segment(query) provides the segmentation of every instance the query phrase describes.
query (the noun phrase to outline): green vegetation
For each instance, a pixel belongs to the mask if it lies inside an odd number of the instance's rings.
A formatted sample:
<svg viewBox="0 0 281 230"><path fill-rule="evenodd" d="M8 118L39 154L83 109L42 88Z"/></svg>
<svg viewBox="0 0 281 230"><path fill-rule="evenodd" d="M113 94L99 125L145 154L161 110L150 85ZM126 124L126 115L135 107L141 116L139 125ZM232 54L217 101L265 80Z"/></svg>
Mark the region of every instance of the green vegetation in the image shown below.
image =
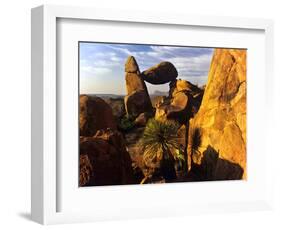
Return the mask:
<svg viewBox="0 0 281 230"><path fill-rule="evenodd" d="M128 131L135 127L135 125L134 118L128 115L123 116L119 121L118 126L119 130L120 129L123 131Z"/></svg>
<svg viewBox="0 0 281 230"><path fill-rule="evenodd" d="M140 144L143 150L143 157L144 163L148 166L153 167L157 167L157 165L160 165L160 172L167 181L171 180L176 179L175 164L176 160L183 160L184 157L180 149L180 145L178 141L178 136L177 132L179 128L179 124L173 121L161 121L153 119L150 119L147 124L142 138Z"/></svg>

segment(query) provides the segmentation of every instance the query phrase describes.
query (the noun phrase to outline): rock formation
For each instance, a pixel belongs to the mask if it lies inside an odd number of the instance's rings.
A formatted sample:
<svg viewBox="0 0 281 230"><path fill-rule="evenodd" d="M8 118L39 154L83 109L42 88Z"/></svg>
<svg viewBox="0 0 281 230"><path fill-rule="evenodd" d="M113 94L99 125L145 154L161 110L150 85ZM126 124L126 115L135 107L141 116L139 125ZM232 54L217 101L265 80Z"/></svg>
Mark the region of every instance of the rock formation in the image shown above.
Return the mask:
<svg viewBox="0 0 281 230"><path fill-rule="evenodd" d="M79 166L80 170L79 177L79 186L84 186L88 184L90 180L93 172L93 167L87 154L81 154L79 158Z"/></svg>
<svg viewBox="0 0 281 230"><path fill-rule="evenodd" d="M188 81L180 79L172 81L171 81L169 86L170 86L169 94L171 97L178 92L183 91L188 91L193 97L197 98L199 94L200 95L203 95L204 91L205 90L203 90L197 86Z"/></svg>
<svg viewBox="0 0 281 230"><path fill-rule="evenodd" d="M191 116L194 116L198 111L201 104L202 98L203 98L204 90L195 85L188 81L179 79L171 82L170 83L169 97L173 97L179 92L184 92L185 94L189 93L192 97L192 101Z"/></svg>
<svg viewBox="0 0 281 230"><path fill-rule="evenodd" d="M133 56L129 56L125 64L125 77L126 83L127 95L124 99L125 107L127 114L136 117L141 113L146 112L152 112L152 106L146 85L140 75L140 73L138 65L134 57Z"/></svg>
<svg viewBox="0 0 281 230"><path fill-rule="evenodd" d="M176 69L172 63L168 62L162 62L158 64L144 71L143 71L141 75L144 80L152 84L164 84L172 81L176 79L178 75L178 73Z"/></svg>
<svg viewBox="0 0 281 230"><path fill-rule="evenodd" d="M111 107L103 100L101 98L89 96L87 95L81 95L80 98L80 115L79 120L80 132L80 136L93 136L99 130L110 128L114 130L117 128L115 119L114 118Z"/></svg>
<svg viewBox="0 0 281 230"><path fill-rule="evenodd" d="M170 83L169 96L164 98L156 104L156 108L155 119L172 119L177 121L182 124L186 124L190 118L197 112L200 106L202 98L204 91L195 85L185 80L178 79L180 80L175 80Z"/></svg>
<svg viewBox="0 0 281 230"><path fill-rule="evenodd" d="M150 117L150 114L145 113L141 113L135 120L135 125L140 126L146 126L146 124Z"/></svg>
<svg viewBox="0 0 281 230"><path fill-rule="evenodd" d="M190 120L190 128L188 144L188 153L192 160L193 166L190 171L201 171L201 176L204 175L203 179L213 180L228 179L237 179L246 178L246 51L234 49L216 49L214 53L209 72L207 84L200 109L193 119Z"/></svg>
<svg viewBox="0 0 281 230"><path fill-rule="evenodd" d="M117 120L122 117L126 114L124 102L124 99L120 97L121 98L112 98L104 99L105 102L111 107L113 115L116 119Z"/></svg>
<svg viewBox="0 0 281 230"><path fill-rule="evenodd" d="M150 99L148 95L144 90L139 90L141 91L134 91L129 95L125 96L124 100L125 104L125 107L127 114L133 117L137 117L140 114L145 112L150 113L152 113L152 105Z"/></svg>
<svg viewBox="0 0 281 230"><path fill-rule="evenodd" d="M156 108L155 118L159 120L161 120L172 119L177 121L182 124L185 124L188 120L191 115L192 104L193 104L192 100L192 96L187 92L178 92L172 97L167 97L163 102L163 103L158 104Z"/></svg>
<svg viewBox="0 0 281 230"><path fill-rule="evenodd" d="M79 184L84 186L103 185L110 185L131 184L138 183L134 176L134 172L132 166L132 162L129 154L126 150L125 143L121 133L115 130L115 131L109 129L101 131L98 131L95 136L91 137L80 137L80 179Z"/></svg>

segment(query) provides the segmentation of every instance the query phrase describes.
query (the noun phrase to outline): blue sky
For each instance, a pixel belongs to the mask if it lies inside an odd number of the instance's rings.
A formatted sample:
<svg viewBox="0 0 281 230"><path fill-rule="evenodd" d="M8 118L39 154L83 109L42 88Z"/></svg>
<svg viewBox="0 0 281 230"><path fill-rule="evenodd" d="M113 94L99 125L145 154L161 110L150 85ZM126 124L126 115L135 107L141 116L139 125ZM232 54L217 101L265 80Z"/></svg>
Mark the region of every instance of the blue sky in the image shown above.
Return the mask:
<svg viewBox="0 0 281 230"><path fill-rule="evenodd" d="M183 47L169 46L146 45L124 44L97 43L92 43L80 42L80 94L97 94L101 93L126 95L124 65L127 57L131 55L135 57L139 66L141 72L152 66L162 61L168 61L174 64L178 72L178 78L187 80L200 86L206 83L210 64L213 52L212 48ZM168 84L156 86L146 83L150 94L157 90L167 92L169 88Z"/></svg>

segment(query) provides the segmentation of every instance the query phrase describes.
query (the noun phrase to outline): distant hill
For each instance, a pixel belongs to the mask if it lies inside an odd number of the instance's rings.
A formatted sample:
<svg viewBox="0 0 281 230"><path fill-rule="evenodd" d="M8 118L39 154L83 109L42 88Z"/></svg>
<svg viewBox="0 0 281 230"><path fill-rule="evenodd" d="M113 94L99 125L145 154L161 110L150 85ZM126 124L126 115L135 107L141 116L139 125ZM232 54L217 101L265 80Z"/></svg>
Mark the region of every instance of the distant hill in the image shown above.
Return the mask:
<svg viewBox="0 0 281 230"><path fill-rule="evenodd" d="M112 98L114 99L121 98L122 98L126 95L122 95L110 94L88 94L86 95L93 96L94 96L106 99Z"/></svg>
<svg viewBox="0 0 281 230"><path fill-rule="evenodd" d="M159 91L160 90L155 90L153 94L151 95L158 96L166 96L170 93L167 92Z"/></svg>

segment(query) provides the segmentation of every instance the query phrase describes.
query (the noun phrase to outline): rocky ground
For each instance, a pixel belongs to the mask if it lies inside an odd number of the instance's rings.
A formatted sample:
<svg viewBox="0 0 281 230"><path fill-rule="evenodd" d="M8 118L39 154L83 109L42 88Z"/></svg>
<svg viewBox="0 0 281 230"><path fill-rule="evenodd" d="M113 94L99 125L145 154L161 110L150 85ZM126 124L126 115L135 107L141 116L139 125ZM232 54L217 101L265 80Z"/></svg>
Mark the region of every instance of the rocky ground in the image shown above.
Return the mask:
<svg viewBox="0 0 281 230"><path fill-rule="evenodd" d="M127 95L123 98L102 98L86 95L80 95L80 186L150 183L164 183L165 181L161 175L152 175L151 170L143 161L143 152L139 144L147 123L150 118L158 120L173 120L179 124L178 135L178 140L187 157L185 172L183 168L177 169L177 178L175 182L184 181L225 180L246 178L246 50L216 49L213 57L206 87L200 88L190 82L179 79L177 71L173 64L168 62L162 62L146 70L141 72L134 57L129 57L125 65L125 76ZM169 83L170 89L166 96L149 96L145 82L156 84L162 84Z"/></svg>

